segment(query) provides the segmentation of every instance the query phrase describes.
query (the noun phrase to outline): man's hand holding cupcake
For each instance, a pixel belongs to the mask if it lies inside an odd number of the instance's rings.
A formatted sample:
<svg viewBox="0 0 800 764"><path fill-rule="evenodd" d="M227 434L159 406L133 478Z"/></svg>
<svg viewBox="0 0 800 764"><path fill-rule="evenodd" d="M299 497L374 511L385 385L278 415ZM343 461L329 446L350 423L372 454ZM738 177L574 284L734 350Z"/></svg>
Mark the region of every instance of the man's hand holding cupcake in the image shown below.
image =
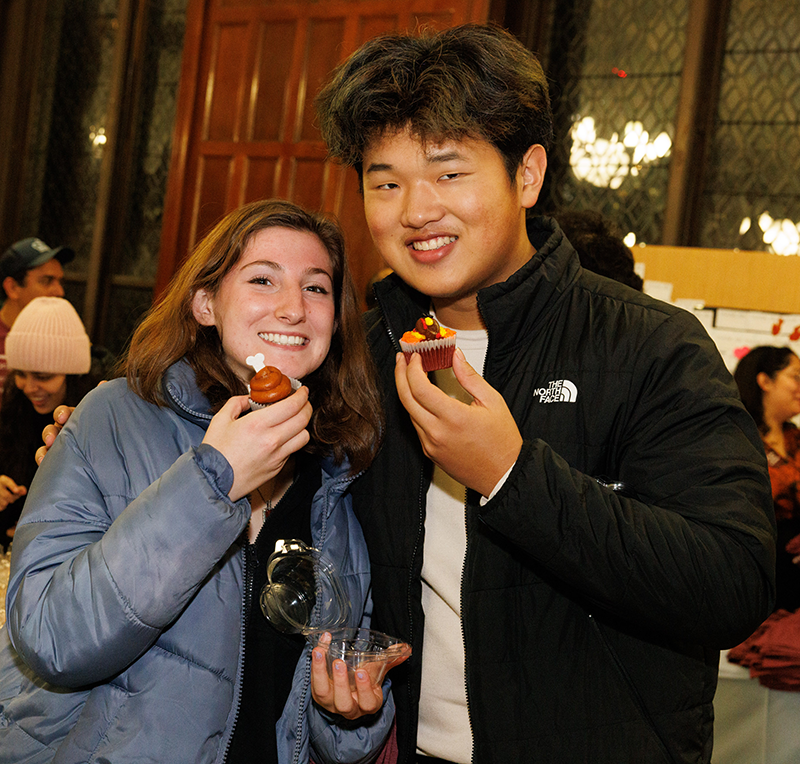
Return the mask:
<svg viewBox="0 0 800 764"><path fill-rule="evenodd" d="M418 354L414 354L408 363L403 353L398 353L396 358L395 381L401 402L409 413L426 455L454 479L487 497L516 461L522 446L522 437L503 397L470 366L460 349L456 349L453 356L453 371L459 383L473 398L472 403L466 404L450 397L429 380Z"/></svg>

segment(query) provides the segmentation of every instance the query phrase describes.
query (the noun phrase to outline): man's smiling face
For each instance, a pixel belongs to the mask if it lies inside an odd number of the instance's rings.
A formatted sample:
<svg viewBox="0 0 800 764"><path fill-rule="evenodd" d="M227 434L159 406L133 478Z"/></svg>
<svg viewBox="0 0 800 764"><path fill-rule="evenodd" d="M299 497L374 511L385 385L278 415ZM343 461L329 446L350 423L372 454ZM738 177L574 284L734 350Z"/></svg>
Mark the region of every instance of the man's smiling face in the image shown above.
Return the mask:
<svg viewBox="0 0 800 764"><path fill-rule="evenodd" d="M506 280L534 254L525 229L525 210L536 201L542 178L532 180L522 165L511 182L500 152L486 140L470 139L424 144L407 130L385 133L369 145L363 156L363 175L365 214L375 244L388 265L408 284L432 298L437 314L442 310L464 314L475 314L475 295L479 289ZM458 318L442 316L443 323L458 329Z"/></svg>

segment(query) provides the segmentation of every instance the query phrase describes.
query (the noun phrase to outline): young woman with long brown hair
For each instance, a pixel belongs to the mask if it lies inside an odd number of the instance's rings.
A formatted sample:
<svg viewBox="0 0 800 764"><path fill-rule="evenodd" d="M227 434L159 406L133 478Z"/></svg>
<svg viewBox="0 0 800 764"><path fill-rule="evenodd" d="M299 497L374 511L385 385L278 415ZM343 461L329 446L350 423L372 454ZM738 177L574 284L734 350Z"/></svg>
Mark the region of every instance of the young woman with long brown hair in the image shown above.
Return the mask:
<svg viewBox="0 0 800 764"><path fill-rule="evenodd" d="M17 531L9 586L8 639L0 648L0 690L16 687L1 712L8 723L0 725L0 760L50 761L56 754L74 760L87 755L114 761L229 762L348 761L368 760L388 735L394 709L364 672L351 692L346 674L330 681L317 649L313 662L302 637L279 633L266 622L255 601L266 575L263 565L278 539L297 538L319 547L336 566L346 584L355 626L369 607L369 561L348 494L349 484L372 461L382 429L379 401L360 326L356 294L346 266L341 233L331 221L285 202L261 201L230 213L199 245L179 271L166 294L136 330L125 363L125 378L100 386L79 406L42 464ZM249 357L260 352L267 362L304 383L293 395L266 408L248 412ZM343 718L354 720L341 727L331 720Z"/></svg>

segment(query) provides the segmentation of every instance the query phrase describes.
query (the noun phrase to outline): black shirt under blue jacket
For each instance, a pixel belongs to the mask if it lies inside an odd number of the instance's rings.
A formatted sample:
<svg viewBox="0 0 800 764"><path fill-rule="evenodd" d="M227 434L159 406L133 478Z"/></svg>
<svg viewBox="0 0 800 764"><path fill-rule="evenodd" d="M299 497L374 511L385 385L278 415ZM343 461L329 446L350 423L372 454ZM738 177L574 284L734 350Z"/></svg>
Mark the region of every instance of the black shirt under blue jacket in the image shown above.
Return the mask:
<svg viewBox="0 0 800 764"><path fill-rule="evenodd" d="M230 764L278 764L275 725L281 715L291 688L295 668L305 643L304 636L281 633L273 628L264 616L259 605L259 595L266 581L266 565L278 539L301 539L311 546L310 509L312 500L321 483L320 468L315 458L299 453L295 481L269 515L254 544L247 544L246 595L249 599L244 643L245 657L242 692L236 725L226 760Z"/></svg>

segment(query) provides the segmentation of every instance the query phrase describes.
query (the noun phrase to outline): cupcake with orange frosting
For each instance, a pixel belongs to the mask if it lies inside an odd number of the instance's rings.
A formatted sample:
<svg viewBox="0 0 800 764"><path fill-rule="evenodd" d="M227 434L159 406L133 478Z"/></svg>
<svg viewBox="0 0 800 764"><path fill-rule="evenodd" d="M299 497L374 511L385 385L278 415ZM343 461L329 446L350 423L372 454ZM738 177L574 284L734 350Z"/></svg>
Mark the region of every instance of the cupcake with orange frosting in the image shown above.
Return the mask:
<svg viewBox="0 0 800 764"><path fill-rule="evenodd" d="M452 360L456 347L456 332L440 325L435 319L429 316L424 316L418 320L413 330L405 332L400 339L401 348L408 363L414 353L418 353L422 361L423 370L427 372L448 368L452 365Z"/></svg>

